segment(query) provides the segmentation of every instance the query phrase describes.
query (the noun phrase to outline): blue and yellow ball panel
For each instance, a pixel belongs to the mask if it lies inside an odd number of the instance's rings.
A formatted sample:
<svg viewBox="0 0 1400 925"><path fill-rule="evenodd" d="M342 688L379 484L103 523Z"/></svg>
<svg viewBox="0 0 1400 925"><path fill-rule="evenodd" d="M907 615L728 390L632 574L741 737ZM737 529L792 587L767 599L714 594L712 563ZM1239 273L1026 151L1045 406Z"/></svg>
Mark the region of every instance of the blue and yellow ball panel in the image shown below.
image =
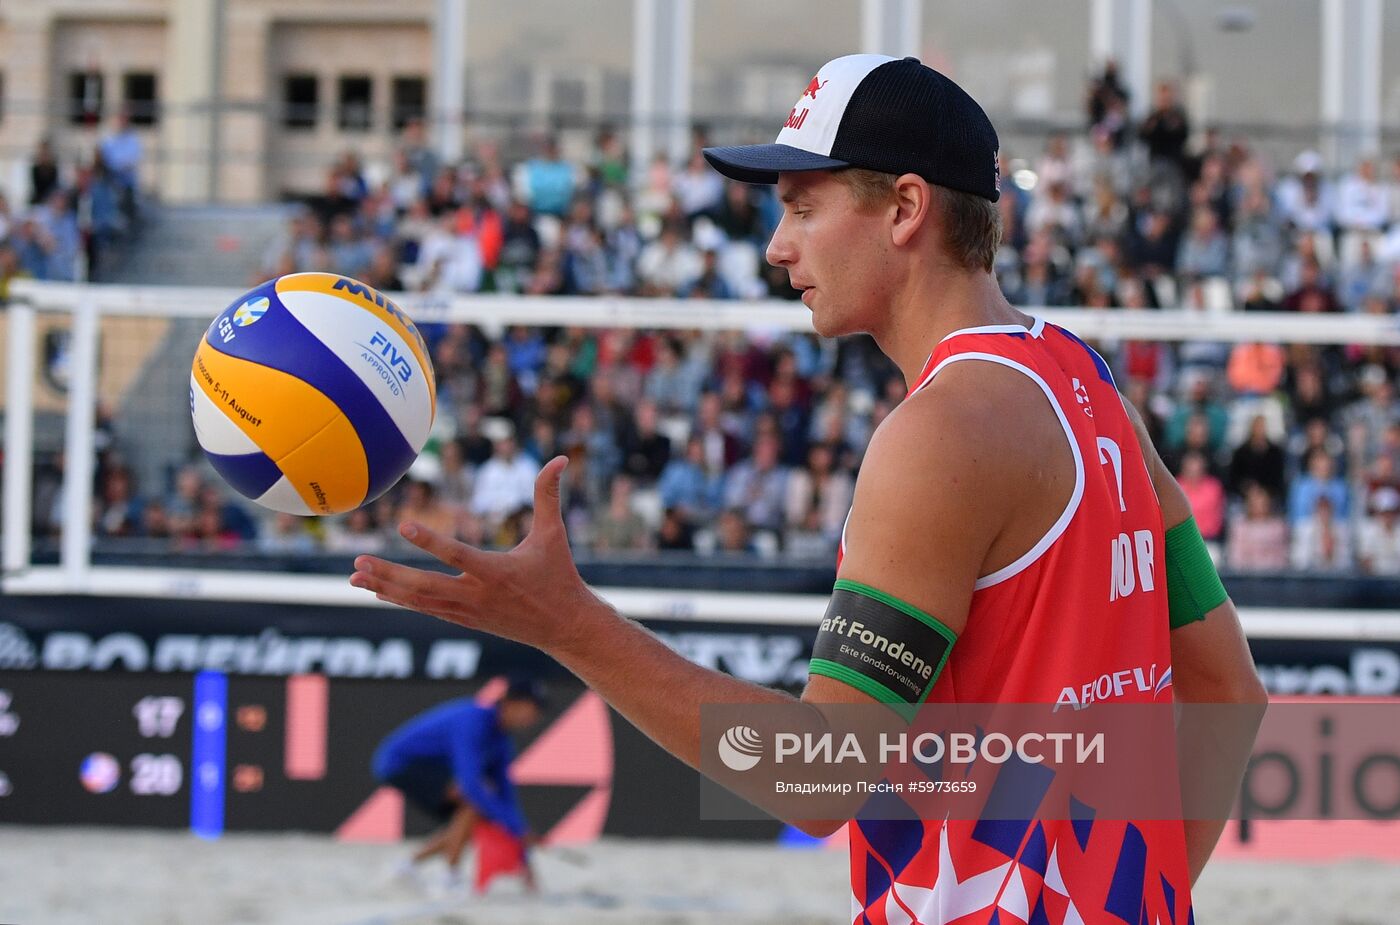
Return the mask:
<svg viewBox="0 0 1400 925"><path fill-rule="evenodd" d="M216 452L201 436L201 441L214 467L238 492L281 511L289 508L264 497L276 484L264 460L278 468L307 510L290 509L291 513L333 514L351 510L367 501L368 464L355 429L328 397L298 377L221 353L204 340L195 356L194 384L248 439L257 451L237 454ZM307 448L314 448L323 455L314 458Z"/></svg>
<svg viewBox="0 0 1400 925"><path fill-rule="evenodd" d="M231 487L246 497L257 499L267 493L284 475L278 464L264 453L258 452L243 454L219 454L206 450L206 456L217 472Z"/></svg>

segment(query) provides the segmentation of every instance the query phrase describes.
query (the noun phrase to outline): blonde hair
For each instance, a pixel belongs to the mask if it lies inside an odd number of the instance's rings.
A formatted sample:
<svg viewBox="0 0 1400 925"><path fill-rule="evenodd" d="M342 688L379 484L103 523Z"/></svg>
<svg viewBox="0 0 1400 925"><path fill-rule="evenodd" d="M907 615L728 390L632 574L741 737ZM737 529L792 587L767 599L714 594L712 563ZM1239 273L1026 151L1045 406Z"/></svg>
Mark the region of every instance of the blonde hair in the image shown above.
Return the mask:
<svg viewBox="0 0 1400 925"><path fill-rule="evenodd" d="M943 208L946 248L951 258L961 267L991 272L1001 242L1002 226L1000 211L995 203L979 196L936 185L930 185ZM847 186L858 208L865 210L880 208L892 200L897 176L893 174L860 168L850 168L833 172L833 176Z"/></svg>

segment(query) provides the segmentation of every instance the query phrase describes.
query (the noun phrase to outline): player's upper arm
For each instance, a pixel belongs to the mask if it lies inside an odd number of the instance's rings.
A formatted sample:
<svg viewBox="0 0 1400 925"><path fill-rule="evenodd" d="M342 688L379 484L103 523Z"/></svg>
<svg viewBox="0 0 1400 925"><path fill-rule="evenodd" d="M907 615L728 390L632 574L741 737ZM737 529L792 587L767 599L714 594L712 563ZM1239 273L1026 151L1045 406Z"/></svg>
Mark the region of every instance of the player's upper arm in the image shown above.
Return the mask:
<svg viewBox="0 0 1400 925"><path fill-rule="evenodd" d="M960 396L953 380L972 378L948 375L948 387L941 381L899 407L874 435L857 481L837 586L814 652L812 674L803 700L822 703L889 701L917 702L932 684L957 635L964 629L976 580L1006 514L1007 499L995 489L1005 467L1007 435L986 404ZM871 658L894 670L868 669Z"/></svg>
<svg viewBox="0 0 1400 925"><path fill-rule="evenodd" d="M1157 452L1139 412L1127 399L1123 398L1123 405L1133 426L1161 508L1165 529L1170 529L1188 519L1192 514L1189 502L1184 492Z"/></svg>

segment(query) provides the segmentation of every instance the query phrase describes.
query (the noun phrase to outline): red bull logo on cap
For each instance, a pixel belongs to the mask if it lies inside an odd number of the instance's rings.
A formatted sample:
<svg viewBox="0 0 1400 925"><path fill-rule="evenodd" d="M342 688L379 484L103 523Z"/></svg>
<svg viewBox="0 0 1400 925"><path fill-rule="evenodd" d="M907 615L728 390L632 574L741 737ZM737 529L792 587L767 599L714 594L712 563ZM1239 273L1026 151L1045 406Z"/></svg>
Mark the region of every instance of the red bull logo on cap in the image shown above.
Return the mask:
<svg viewBox="0 0 1400 925"><path fill-rule="evenodd" d="M810 97L815 100L819 90L830 81L824 80L819 81L817 76L814 76L809 83L803 92L801 98Z"/></svg>

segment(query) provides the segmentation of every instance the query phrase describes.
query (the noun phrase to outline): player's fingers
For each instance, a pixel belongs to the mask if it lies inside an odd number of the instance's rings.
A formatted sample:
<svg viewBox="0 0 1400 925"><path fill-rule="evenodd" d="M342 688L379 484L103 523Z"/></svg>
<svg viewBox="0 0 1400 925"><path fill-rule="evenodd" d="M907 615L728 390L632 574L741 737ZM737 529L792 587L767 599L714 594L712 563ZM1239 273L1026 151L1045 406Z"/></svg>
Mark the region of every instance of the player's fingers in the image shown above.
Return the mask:
<svg viewBox="0 0 1400 925"><path fill-rule="evenodd" d="M550 460L541 470L536 479L534 491L534 512L532 527L562 526L561 499L561 487L562 475L568 464L568 457L559 456Z"/></svg>
<svg viewBox="0 0 1400 925"><path fill-rule="evenodd" d="M416 522L406 521L400 525L399 532L407 540L445 563L465 572L479 565L487 554Z"/></svg>
<svg viewBox="0 0 1400 925"><path fill-rule="evenodd" d="M351 577L352 585L378 591L387 588L398 588L406 592L427 594L444 599L455 599L466 591L463 581L443 573L411 567L370 556L360 556L355 561L356 570Z"/></svg>
<svg viewBox="0 0 1400 925"><path fill-rule="evenodd" d="M387 602L449 622L464 626L468 625L469 619L460 602L435 598L426 595L409 593L377 593L376 596L379 600Z"/></svg>

